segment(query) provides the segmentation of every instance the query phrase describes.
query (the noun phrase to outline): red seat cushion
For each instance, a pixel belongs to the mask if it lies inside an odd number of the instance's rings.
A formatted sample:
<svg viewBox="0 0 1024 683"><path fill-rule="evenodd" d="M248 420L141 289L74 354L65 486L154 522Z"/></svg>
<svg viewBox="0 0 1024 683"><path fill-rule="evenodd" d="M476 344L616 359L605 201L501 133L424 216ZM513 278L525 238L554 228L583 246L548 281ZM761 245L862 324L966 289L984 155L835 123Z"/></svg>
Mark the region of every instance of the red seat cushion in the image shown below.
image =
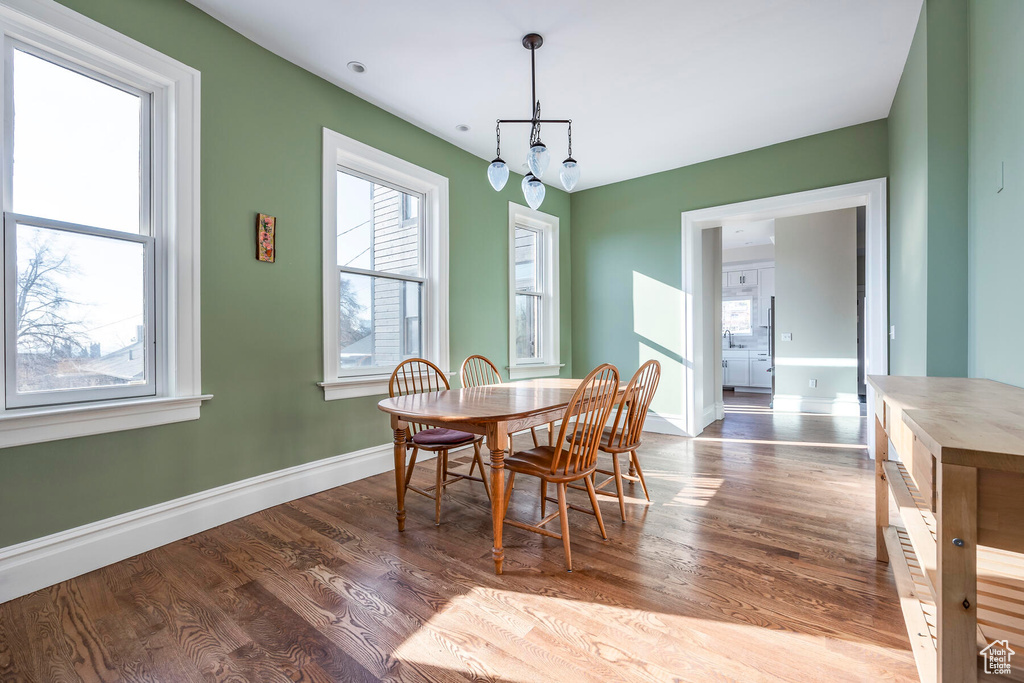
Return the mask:
<svg viewBox="0 0 1024 683"><path fill-rule="evenodd" d="M468 442L474 440L474 435L466 432L444 428L433 428L420 431L415 434L412 439L413 443L424 445L453 445Z"/></svg>

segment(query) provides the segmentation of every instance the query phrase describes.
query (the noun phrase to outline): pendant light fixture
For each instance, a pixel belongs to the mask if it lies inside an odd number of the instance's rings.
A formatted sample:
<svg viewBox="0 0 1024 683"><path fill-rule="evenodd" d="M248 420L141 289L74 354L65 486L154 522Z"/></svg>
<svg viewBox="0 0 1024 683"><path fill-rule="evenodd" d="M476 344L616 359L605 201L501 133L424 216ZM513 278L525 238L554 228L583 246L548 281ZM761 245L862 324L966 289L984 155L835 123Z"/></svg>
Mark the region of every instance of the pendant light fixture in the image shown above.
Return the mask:
<svg viewBox="0 0 1024 683"><path fill-rule="evenodd" d="M541 180L550 163L550 151L541 139L541 124L563 124L568 126L568 156L562 163L559 174L561 182L566 191L570 191L577 185L580 175L578 163L572 157L572 120L541 119L541 107L536 95L536 81L535 52L543 45L543 38L538 34L532 33L523 37L522 44L531 53L531 119L498 119L496 127L496 157L491 163L488 169L488 178L494 190L499 191L506 185L509 174L508 165L501 159L500 148L500 125L505 124L531 124L530 146L527 156L528 173L521 182L525 199L532 209L537 209L544 200L546 189Z"/></svg>

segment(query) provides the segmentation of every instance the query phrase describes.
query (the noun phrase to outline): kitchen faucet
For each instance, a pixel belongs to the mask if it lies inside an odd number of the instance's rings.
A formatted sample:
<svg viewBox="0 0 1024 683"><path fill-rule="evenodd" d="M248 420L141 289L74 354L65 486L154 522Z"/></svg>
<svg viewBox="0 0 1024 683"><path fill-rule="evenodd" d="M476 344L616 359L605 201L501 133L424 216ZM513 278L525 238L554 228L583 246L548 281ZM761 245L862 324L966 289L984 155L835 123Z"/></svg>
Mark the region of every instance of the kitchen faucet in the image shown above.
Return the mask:
<svg viewBox="0 0 1024 683"><path fill-rule="evenodd" d="M727 348L734 348L732 333L730 330L725 330L723 334L723 338L727 338L729 343Z"/></svg>

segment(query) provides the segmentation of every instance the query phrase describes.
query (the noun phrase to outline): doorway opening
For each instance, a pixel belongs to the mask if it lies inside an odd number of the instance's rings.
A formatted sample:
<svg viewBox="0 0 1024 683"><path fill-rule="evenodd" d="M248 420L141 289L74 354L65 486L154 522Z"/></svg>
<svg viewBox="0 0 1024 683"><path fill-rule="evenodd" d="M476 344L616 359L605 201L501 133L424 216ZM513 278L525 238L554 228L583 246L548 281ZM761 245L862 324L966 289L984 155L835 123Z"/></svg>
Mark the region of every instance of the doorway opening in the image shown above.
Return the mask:
<svg viewBox="0 0 1024 683"><path fill-rule="evenodd" d="M687 433L696 437L709 424L724 417L723 381L749 383L744 387L774 396L774 409L860 416L864 375L888 373L888 335L886 265L886 180L880 179L687 212L682 214L684 315L682 334L687 355L692 361L684 376ZM723 227L766 231L769 224L784 221L800 234L792 238L806 243L807 254L797 262L827 269L834 250L824 238L825 234L801 225L800 217L831 212L855 223L843 239L848 239L851 263L846 263L842 279L843 303L838 305L859 321L840 349L827 354L828 340L817 350L799 346L832 329L829 307L821 308L819 297L809 296L805 302L788 306L789 311L818 306L818 314L802 321L782 320L791 330L779 328L778 308L771 305L771 288L779 288L779 261L765 259L766 253L747 253L748 258L735 260L727 271L722 248ZM793 381L806 384L843 376L842 390L820 400L814 391L795 391ZM746 359L738 360L739 369L726 375L724 352L730 341L737 356L745 346ZM774 390L751 372L751 353L755 354L756 371L775 376ZM787 386L779 386L778 363L786 365ZM786 343L792 351L771 361L771 353ZM875 410L868 395L867 414ZM868 446L873 446L873 433L867 432ZM826 289L837 289L826 280ZM730 335L721 336L728 326Z"/></svg>

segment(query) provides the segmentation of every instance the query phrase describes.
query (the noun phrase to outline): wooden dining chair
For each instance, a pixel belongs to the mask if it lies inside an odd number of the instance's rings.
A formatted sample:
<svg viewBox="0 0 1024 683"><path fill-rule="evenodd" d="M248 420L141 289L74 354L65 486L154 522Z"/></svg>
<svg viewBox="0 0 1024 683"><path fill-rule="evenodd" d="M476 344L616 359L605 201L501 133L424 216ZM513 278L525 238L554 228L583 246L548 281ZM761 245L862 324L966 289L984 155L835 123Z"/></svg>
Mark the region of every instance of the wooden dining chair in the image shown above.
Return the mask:
<svg viewBox="0 0 1024 683"><path fill-rule="evenodd" d="M490 500L489 486L485 476L476 477L460 474L449 470L448 450L473 444L473 463L480 466L480 473L484 474L481 453L482 436L445 428L435 428L410 422L407 432L407 442L412 447L404 484L405 488L435 500L435 525L441 525L441 505L444 489L449 485L465 479L483 483L485 492ZM389 397L449 390L450 385L443 372L431 362L419 357L402 361L392 373L389 383ZM410 484L420 450L437 453L435 482L433 486L423 488Z"/></svg>
<svg viewBox="0 0 1024 683"><path fill-rule="evenodd" d="M529 450L516 452L506 459L504 465L510 472L505 500L502 506L502 521L512 526L562 540L564 548L567 570L572 571L569 528L567 512L569 508L595 515L602 537L607 541L607 536L599 508L592 478L596 466L597 450L620 384L616 367L605 363L595 369L582 381L567 405L555 446L539 446ZM543 518L535 525L505 518L513 490L512 485L517 474L524 474L538 477L542 483L542 500L546 500L547 483L556 484L558 511ZM592 505L592 511L567 503L567 485L581 480L585 483ZM552 532L544 527L556 517L560 519L561 533Z"/></svg>
<svg viewBox="0 0 1024 683"><path fill-rule="evenodd" d="M492 361L482 355L471 355L464 360L460 369L460 380L464 388L503 383L497 368ZM534 427L529 427L535 447L540 445L536 431ZM553 422L548 428L553 430ZM472 465L469 474L473 473Z"/></svg>
<svg viewBox="0 0 1024 683"><path fill-rule="evenodd" d="M612 470L595 468L594 474L607 475L606 479L593 487L597 494L618 497L621 520L625 522L625 503L623 480L640 483L647 501L650 497L636 451L642 443L642 432L649 408L660 381L661 367L657 360L649 360L640 367L628 384L619 403L613 424L610 428L605 430L598 450L610 455L612 460ZM628 473L622 473L621 454L628 454ZM617 492L607 491L603 488L614 481ZM583 489L578 484L570 488Z"/></svg>

